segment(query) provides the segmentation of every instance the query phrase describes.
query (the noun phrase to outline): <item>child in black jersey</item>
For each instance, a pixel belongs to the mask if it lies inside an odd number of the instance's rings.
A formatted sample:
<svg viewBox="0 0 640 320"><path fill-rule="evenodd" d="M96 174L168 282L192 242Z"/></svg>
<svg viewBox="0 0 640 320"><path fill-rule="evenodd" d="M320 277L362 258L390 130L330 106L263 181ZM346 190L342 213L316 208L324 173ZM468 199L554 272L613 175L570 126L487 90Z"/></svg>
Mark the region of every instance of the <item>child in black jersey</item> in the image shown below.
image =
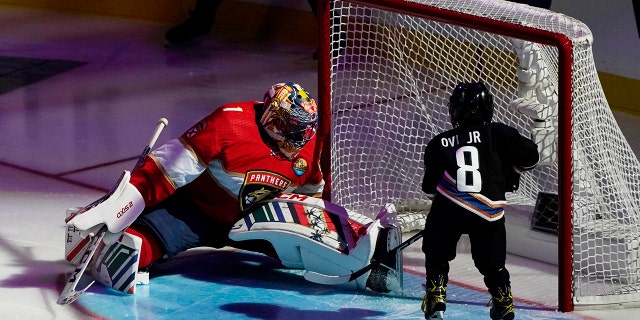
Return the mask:
<svg viewBox="0 0 640 320"><path fill-rule="evenodd" d="M442 319L446 306L446 288L450 263L456 257L456 245L462 234L469 234L472 256L475 265L484 277L484 281L492 297L493 305L489 313L492 319L514 319L514 313L509 274L505 266L506 254L506 240L504 220L505 192L514 191L521 172L535 168L539 160L536 144L513 128L501 123L492 123L493 111L493 97L482 82L458 83L450 97L449 108L450 119L454 128L438 135L429 142L424 153L425 172L421 188L433 201L425 226L422 250L425 254L425 261L427 286L422 308L425 313L425 319Z"/></svg>

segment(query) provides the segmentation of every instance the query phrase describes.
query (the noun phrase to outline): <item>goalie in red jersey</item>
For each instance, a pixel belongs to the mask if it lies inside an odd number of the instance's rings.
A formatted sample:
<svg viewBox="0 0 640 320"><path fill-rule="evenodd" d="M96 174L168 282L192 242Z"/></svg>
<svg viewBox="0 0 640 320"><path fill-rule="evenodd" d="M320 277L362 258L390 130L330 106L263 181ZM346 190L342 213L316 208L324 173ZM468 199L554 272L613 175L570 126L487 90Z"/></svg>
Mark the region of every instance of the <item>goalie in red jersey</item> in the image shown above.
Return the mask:
<svg viewBox="0 0 640 320"><path fill-rule="evenodd" d="M425 172L421 188L433 202L426 220L422 250L425 254L426 280L426 293L422 306L426 319L442 319L446 308L446 288L448 279L449 263L456 257L456 246L462 234L469 234L472 257L477 268L484 277L484 281L492 297L491 319L514 319L514 309L510 283L510 276L505 266L506 254L506 241L504 211L506 204L505 192L517 190L520 173L534 168L539 160L536 144L513 128L501 123L492 122L493 112L493 97L483 83L470 82L457 84L450 98L449 112L453 128L434 137L428 144L424 153Z"/></svg>
<svg viewBox="0 0 640 320"><path fill-rule="evenodd" d="M308 198L321 195L324 184L318 161L314 159L318 118L316 101L296 83L280 83L273 86L265 93L263 101L236 102L223 105L182 134L179 139L171 140L150 153L134 172L124 174L115 193L102 203L68 221L67 260L74 262L82 244L79 240L104 225L109 228L104 243L111 248L115 242L131 249L130 259L118 266L108 265L117 259L109 259L110 250L101 249L91 269L97 281L119 291L134 293L136 283L145 283L147 279L135 279L135 272L146 268L156 261L169 258L191 248L204 246L218 248L229 246L260 252L281 260L285 266L332 273L339 273L355 269L370 262L380 226L380 222L345 210L329 210L322 200ZM309 265L309 252L318 255L312 261L337 260L332 268L330 263ZM130 271L127 277L116 275L113 270L120 269L125 265ZM273 213L266 219L265 209Z"/></svg>

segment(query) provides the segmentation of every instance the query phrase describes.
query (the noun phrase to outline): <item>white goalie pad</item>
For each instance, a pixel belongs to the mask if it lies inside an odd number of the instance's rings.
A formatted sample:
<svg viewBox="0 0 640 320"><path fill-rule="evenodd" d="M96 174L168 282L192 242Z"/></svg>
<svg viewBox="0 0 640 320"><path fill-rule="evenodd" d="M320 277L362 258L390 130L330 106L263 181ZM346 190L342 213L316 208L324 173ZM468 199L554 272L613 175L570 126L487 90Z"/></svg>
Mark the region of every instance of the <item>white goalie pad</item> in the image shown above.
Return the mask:
<svg viewBox="0 0 640 320"><path fill-rule="evenodd" d="M80 261L84 252L89 244L90 240L89 237L84 236L75 226L71 225L65 225L65 259L73 265L77 265ZM84 208L81 207L74 207L66 209L66 218L70 217L73 214Z"/></svg>
<svg viewBox="0 0 640 320"><path fill-rule="evenodd" d="M369 264L374 253L379 233L383 228L384 219L373 219L320 199L294 194L283 194L238 222L228 236L235 241L256 240L254 239L266 240L271 243L283 265L287 267L327 274L342 274L354 272ZM368 275L359 278L349 285L365 289Z"/></svg>
<svg viewBox="0 0 640 320"><path fill-rule="evenodd" d="M139 272L138 270L142 240L140 237L123 232L118 239L113 244L106 245L102 243L100 248L98 249L99 253L96 258L91 269L91 273L97 281L105 286L120 292L132 294L135 293L136 284L149 284L149 276L148 272Z"/></svg>
<svg viewBox="0 0 640 320"><path fill-rule="evenodd" d="M148 272L139 272L138 270L140 249L142 244L142 239L136 236L126 233L122 233L115 242L108 244L101 242L99 245L98 252L91 263L91 275L100 283L119 292L135 294L135 284L149 284L149 276ZM85 236L72 225L66 225L65 236L65 259L71 263L77 265L86 249L90 244L90 238ZM83 208L67 208L67 217Z"/></svg>

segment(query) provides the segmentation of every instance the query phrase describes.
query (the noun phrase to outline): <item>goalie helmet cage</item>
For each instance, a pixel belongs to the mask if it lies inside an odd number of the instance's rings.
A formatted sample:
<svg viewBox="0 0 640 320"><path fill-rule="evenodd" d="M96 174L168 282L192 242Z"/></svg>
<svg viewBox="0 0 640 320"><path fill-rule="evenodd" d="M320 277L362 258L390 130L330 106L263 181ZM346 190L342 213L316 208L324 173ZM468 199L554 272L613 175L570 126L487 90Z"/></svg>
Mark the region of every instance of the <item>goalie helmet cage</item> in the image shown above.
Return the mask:
<svg viewBox="0 0 640 320"><path fill-rule="evenodd" d="M571 312L575 307L596 308L610 304L637 305L640 295L639 163L613 117L599 82L591 50L592 36L588 27L576 19L547 10L499 0L456 1L347 0L341 1L319 1L319 93L320 117L319 140L323 142L321 162L326 181L325 198L352 210L372 215L386 203L400 203L399 211L423 211L428 202L420 188L423 170L422 151L431 137L451 127L446 106L452 88L460 81L484 81L494 95L495 106L494 119L517 128L521 134L532 137L539 146L541 161L539 167L523 175L517 192L507 194L512 207L533 211L537 196L543 193L558 194L558 310Z"/></svg>

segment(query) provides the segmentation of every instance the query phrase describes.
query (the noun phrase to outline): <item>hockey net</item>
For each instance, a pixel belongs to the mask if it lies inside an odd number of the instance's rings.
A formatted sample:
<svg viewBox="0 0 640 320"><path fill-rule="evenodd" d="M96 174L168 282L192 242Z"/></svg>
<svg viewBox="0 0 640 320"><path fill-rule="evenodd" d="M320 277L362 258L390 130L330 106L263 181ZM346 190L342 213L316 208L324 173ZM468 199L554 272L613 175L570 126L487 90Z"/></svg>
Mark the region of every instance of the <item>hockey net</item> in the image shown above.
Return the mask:
<svg viewBox="0 0 640 320"><path fill-rule="evenodd" d="M327 135L322 161L332 201L353 210L373 216L386 203L395 203L404 230L422 228L430 203L421 191L424 147L433 136L450 128L447 104L451 90L458 82L483 80L495 96L494 120L516 127L523 135L532 137L539 146L541 162L538 168L523 175L517 192L507 195L510 206L536 215L533 225L558 235L559 246L559 310L568 311L579 305L587 306L636 302L640 300L640 212L640 165L614 119L600 85L591 50L592 36L587 26L573 18L546 10L500 0L461 1L453 0L368 0L364 1L332 1L320 10L321 36L319 67L321 118L320 136ZM540 207L541 194L557 201L549 210Z"/></svg>

